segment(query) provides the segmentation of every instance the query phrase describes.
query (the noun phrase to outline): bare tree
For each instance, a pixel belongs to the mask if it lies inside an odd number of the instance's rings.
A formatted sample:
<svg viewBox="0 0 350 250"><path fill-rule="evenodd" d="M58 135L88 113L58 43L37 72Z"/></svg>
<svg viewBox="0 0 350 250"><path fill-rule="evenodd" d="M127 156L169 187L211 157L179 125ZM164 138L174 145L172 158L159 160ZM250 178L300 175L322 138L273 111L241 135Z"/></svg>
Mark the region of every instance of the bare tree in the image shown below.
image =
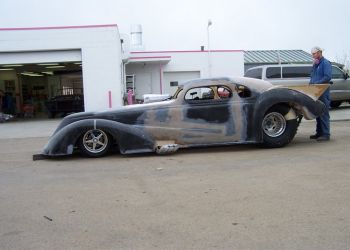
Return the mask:
<svg viewBox="0 0 350 250"><path fill-rule="evenodd" d="M346 54L348 53L343 52L343 55L342 56L338 56L337 54L336 58L336 62L345 66L342 68L345 69L343 70L349 73L350 69L350 57Z"/></svg>

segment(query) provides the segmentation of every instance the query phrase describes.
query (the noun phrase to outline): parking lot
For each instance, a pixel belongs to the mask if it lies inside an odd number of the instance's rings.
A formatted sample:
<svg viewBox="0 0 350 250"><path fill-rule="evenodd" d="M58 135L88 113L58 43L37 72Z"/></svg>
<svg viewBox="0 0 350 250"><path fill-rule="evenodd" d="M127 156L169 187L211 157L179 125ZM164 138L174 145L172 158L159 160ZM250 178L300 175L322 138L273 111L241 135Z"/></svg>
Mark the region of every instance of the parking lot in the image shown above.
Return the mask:
<svg viewBox="0 0 350 250"><path fill-rule="evenodd" d="M88 159L75 155L71 157L33 162L32 155L39 152L60 120L25 122L20 125L7 123L0 126L0 249L214 249L348 249L350 245L350 156L349 152L350 130L350 108L346 106L332 113L332 138L330 142L319 143L308 138L314 132L315 122L302 122L295 139L288 147L277 149L265 149L252 145L179 150L176 154L161 156L150 154L127 156L114 154L98 159Z"/></svg>

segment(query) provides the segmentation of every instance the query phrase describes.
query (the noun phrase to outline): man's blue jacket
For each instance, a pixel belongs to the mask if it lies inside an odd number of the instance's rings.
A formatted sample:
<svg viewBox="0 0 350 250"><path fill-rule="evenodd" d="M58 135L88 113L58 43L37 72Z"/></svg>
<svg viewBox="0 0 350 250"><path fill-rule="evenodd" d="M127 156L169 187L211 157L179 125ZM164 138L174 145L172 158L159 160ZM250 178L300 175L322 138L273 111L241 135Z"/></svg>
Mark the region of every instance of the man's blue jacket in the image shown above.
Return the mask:
<svg viewBox="0 0 350 250"><path fill-rule="evenodd" d="M314 84L329 83L331 79L332 75L332 68L331 64L328 60L323 57L321 57L319 63L320 64L314 64L312 70L311 75L310 84Z"/></svg>

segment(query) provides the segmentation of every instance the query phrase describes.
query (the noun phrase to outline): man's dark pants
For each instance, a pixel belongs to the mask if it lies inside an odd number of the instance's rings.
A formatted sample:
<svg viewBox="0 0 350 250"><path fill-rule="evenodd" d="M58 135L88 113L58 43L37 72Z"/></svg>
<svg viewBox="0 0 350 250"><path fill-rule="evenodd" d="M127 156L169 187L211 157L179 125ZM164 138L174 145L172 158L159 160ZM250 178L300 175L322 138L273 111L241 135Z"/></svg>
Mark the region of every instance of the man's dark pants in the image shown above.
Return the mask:
<svg viewBox="0 0 350 250"><path fill-rule="evenodd" d="M316 130L316 134L319 136L324 136L329 137L330 135L330 117L329 113L330 101L330 94L329 87L319 99L321 101L326 105L326 111L321 116L316 119L317 123Z"/></svg>

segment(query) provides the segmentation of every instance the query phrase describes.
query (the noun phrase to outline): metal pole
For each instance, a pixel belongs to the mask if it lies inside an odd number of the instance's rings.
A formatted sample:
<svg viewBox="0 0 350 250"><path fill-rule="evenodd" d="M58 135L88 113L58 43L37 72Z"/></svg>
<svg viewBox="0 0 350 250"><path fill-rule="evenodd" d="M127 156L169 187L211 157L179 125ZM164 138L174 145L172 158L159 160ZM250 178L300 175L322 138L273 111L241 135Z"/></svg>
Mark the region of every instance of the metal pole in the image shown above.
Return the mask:
<svg viewBox="0 0 350 250"><path fill-rule="evenodd" d="M208 51L208 76L211 77L211 56L210 41L209 28L212 24L212 22L209 18L207 28L207 35Z"/></svg>

